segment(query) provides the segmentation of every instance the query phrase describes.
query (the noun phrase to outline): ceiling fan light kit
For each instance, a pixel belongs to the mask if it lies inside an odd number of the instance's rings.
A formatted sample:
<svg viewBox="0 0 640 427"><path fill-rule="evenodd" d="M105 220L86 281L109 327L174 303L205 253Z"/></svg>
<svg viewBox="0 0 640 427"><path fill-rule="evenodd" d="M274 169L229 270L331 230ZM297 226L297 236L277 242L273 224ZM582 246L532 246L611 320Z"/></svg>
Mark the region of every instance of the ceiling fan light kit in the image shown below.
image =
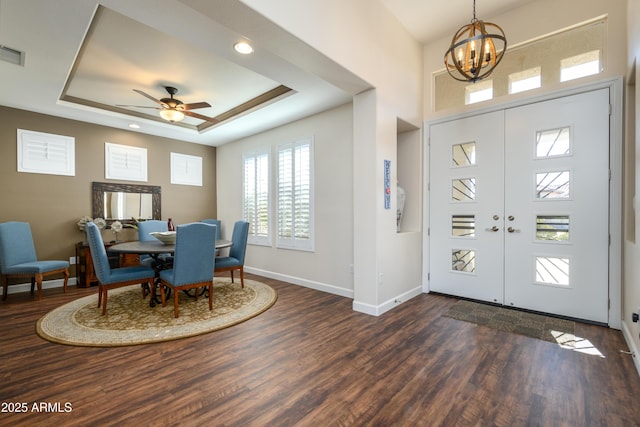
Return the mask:
<svg viewBox="0 0 640 427"><path fill-rule="evenodd" d="M161 109L159 113L162 118L168 121L173 122L178 122L184 119L185 115L180 111L173 109Z"/></svg>
<svg viewBox="0 0 640 427"><path fill-rule="evenodd" d="M489 76L501 60L507 48L507 42L504 32L498 25L476 19L475 0L473 4L473 18L470 24L463 26L454 34L451 44L444 57L445 67L450 76L457 80L462 81L476 82Z"/></svg>
<svg viewBox="0 0 640 427"><path fill-rule="evenodd" d="M159 114L163 119L173 123L181 121L187 116L213 123L218 123L217 119L194 112L190 110L212 107L208 102L202 102L190 103L186 104L172 96L178 92L177 88L170 86L166 86L165 89L170 96L165 98L157 99L150 95L138 89L132 89L137 93L147 98L160 105L160 107L137 106L125 105L116 105L122 107L151 108L159 110Z"/></svg>

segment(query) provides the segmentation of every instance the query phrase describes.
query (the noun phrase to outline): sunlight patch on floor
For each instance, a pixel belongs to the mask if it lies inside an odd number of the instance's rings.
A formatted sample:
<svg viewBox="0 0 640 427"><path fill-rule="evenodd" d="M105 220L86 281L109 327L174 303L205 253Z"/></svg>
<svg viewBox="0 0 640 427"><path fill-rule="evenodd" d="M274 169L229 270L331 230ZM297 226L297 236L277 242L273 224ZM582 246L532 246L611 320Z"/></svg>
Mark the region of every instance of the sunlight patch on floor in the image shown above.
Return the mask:
<svg viewBox="0 0 640 427"><path fill-rule="evenodd" d="M571 350L582 353L597 356L602 358L606 358L588 339L579 337L565 332L551 330L550 332L558 344L561 348Z"/></svg>

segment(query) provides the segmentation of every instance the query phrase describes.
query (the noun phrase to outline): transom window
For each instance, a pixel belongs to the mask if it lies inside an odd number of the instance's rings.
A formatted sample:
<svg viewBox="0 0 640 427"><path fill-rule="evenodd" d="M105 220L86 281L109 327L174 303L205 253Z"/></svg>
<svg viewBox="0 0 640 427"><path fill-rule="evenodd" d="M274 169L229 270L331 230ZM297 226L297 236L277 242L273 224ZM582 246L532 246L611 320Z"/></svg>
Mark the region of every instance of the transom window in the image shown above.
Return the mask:
<svg viewBox="0 0 640 427"><path fill-rule="evenodd" d="M493 81L489 80L487 81L479 82L469 85L465 87L465 104L472 104L492 99L493 97Z"/></svg>
<svg viewBox="0 0 640 427"><path fill-rule="evenodd" d="M435 111L441 111L502 97L537 88L543 89L548 85L555 85L603 72L605 67L602 59L606 54L605 47L607 18L599 18L585 24L547 35L542 35L529 42L508 48L499 65L492 73L490 86L482 86L483 81L472 84L455 80L444 70L433 73L433 102Z"/></svg>
<svg viewBox="0 0 640 427"><path fill-rule="evenodd" d="M595 51L588 52L561 60L561 74L560 81L563 82L576 79L587 76L597 74L601 71L600 60L600 50L593 50Z"/></svg>
<svg viewBox="0 0 640 427"><path fill-rule="evenodd" d="M509 75L509 93L513 94L541 87L541 67L535 67L524 71L513 73Z"/></svg>

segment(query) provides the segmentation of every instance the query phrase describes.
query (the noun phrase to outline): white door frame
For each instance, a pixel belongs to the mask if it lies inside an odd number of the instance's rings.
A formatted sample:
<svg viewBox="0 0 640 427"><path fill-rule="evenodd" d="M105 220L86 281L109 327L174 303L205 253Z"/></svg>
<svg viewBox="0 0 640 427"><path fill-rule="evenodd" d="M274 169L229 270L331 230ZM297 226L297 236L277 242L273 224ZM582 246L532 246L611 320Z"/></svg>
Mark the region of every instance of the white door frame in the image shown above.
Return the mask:
<svg viewBox="0 0 640 427"><path fill-rule="evenodd" d="M605 88L609 88L611 109L610 120L610 162L609 166L611 177L609 185L609 226L610 234L609 257L609 327L616 329L621 329L622 323L622 245L623 225L622 221L623 143L623 77L617 77L549 93L498 104L468 112L461 113L424 122L424 160L424 183L425 193L423 211L424 215L423 224L423 266L422 288L424 293L429 293L430 250L429 231L430 220L429 216L430 192L429 153L430 127L436 124L489 112L506 109L582 93Z"/></svg>

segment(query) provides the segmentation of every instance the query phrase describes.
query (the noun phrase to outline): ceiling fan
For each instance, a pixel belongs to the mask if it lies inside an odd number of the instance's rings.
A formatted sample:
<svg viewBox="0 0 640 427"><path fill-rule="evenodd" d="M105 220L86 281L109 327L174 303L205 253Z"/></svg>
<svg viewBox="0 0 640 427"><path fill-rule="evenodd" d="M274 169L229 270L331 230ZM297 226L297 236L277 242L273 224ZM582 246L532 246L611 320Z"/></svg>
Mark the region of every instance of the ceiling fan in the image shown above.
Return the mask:
<svg viewBox="0 0 640 427"><path fill-rule="evenodd" d="M128 105L116 105L122 107L149 108L158 109L161 117L170 122L177 122L183 120L185 115L213 123L218 123L217 119L194 112L190 110L212 107L208 102L198 102L185 104L180 100L173 97L178 91L176 87L169 86L164 87L170 96L165 98L157 99L150 95L138 89L132 89L136 92L160 105L161 107L140 106Z"/></svg>

